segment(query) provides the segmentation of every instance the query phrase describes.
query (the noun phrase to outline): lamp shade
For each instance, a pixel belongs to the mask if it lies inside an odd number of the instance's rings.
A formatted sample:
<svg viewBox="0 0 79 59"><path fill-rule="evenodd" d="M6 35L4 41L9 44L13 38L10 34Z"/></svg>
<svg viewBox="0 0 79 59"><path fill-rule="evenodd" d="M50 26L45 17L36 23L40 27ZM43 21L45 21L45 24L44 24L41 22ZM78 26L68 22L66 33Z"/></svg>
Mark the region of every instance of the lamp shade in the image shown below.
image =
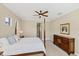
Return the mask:
<svg viewBox="0 0 79 59"><path fill-rule="evenodd" d="M18 32L21 34L24 32L21 30Z"/></svg>

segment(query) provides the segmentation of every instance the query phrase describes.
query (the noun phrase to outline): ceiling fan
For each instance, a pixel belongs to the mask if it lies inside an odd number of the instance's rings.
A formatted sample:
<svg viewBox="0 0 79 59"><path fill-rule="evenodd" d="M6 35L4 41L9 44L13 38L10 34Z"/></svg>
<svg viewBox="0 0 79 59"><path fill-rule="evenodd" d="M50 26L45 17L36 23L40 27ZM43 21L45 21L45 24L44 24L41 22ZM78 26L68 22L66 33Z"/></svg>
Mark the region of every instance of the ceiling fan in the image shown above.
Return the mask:
<svg viewBox="0 0 79 59"><path fill-rule="evenodd" d="M40 16L48 17L47 12L48 14L48 11L44 11L44 13L41 9L38 13L38 11L34 11L38 14L33 16L39 16L40 19L42 17Z"/></svg>

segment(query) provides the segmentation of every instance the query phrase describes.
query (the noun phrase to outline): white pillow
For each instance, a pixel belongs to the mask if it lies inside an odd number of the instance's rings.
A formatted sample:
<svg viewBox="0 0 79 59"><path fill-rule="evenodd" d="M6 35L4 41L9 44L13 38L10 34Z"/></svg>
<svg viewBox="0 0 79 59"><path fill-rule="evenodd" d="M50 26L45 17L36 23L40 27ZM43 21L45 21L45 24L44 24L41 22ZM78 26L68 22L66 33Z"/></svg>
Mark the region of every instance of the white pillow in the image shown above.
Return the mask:
<svg viewBox="0 0 79 59"><path fill-rule="evenodd" d="M18 42L20 38L18 37L20 36L14 35L14 37L16 40Z"/></svg>
<svg viewBox="0 0 79 59"><path fill-rule="evenodd" d="M15 38L15 36L9 36L11 37L7 37L7 39L10 45L15 44L17 42Z"/></svg>
<svg viewBox="0 0 79 59"><path fill-rule="evenodd" d="M4 48L8 46L9 46L9 44L7 38L0 38L0 46Z"/></svg>

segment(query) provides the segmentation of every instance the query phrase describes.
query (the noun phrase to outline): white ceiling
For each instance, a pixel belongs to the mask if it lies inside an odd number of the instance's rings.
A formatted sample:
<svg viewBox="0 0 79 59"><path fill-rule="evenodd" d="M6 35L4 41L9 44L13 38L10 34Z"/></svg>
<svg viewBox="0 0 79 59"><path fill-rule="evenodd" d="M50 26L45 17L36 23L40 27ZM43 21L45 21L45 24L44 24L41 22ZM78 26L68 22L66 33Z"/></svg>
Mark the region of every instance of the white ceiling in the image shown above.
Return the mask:
<svg viewBox="0 0 79 59"><path fill-rule="evenodd" d="M70 12L79 8L79 4L77 3L5 3L4 5L7 7L17 15L23 19L24 20L32 20L39 19L38 16L32 16L37 13L33 12L35 11L44 10L42 11L48 10L48 18L46 19L51 20L53 20L58 17Z"/></svg>

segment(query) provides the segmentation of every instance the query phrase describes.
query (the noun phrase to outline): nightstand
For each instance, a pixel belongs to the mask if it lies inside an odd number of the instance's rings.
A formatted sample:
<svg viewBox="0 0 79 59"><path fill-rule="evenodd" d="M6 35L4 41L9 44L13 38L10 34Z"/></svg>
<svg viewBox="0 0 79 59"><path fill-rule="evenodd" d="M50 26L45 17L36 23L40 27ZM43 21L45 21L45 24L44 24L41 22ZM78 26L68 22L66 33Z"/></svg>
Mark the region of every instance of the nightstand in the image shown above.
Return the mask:
<svg viewBox="0 0 79 59"><path fill-rule="evenodd" d="M20 36L20 38L24 38L24 36Z"/></svg>

